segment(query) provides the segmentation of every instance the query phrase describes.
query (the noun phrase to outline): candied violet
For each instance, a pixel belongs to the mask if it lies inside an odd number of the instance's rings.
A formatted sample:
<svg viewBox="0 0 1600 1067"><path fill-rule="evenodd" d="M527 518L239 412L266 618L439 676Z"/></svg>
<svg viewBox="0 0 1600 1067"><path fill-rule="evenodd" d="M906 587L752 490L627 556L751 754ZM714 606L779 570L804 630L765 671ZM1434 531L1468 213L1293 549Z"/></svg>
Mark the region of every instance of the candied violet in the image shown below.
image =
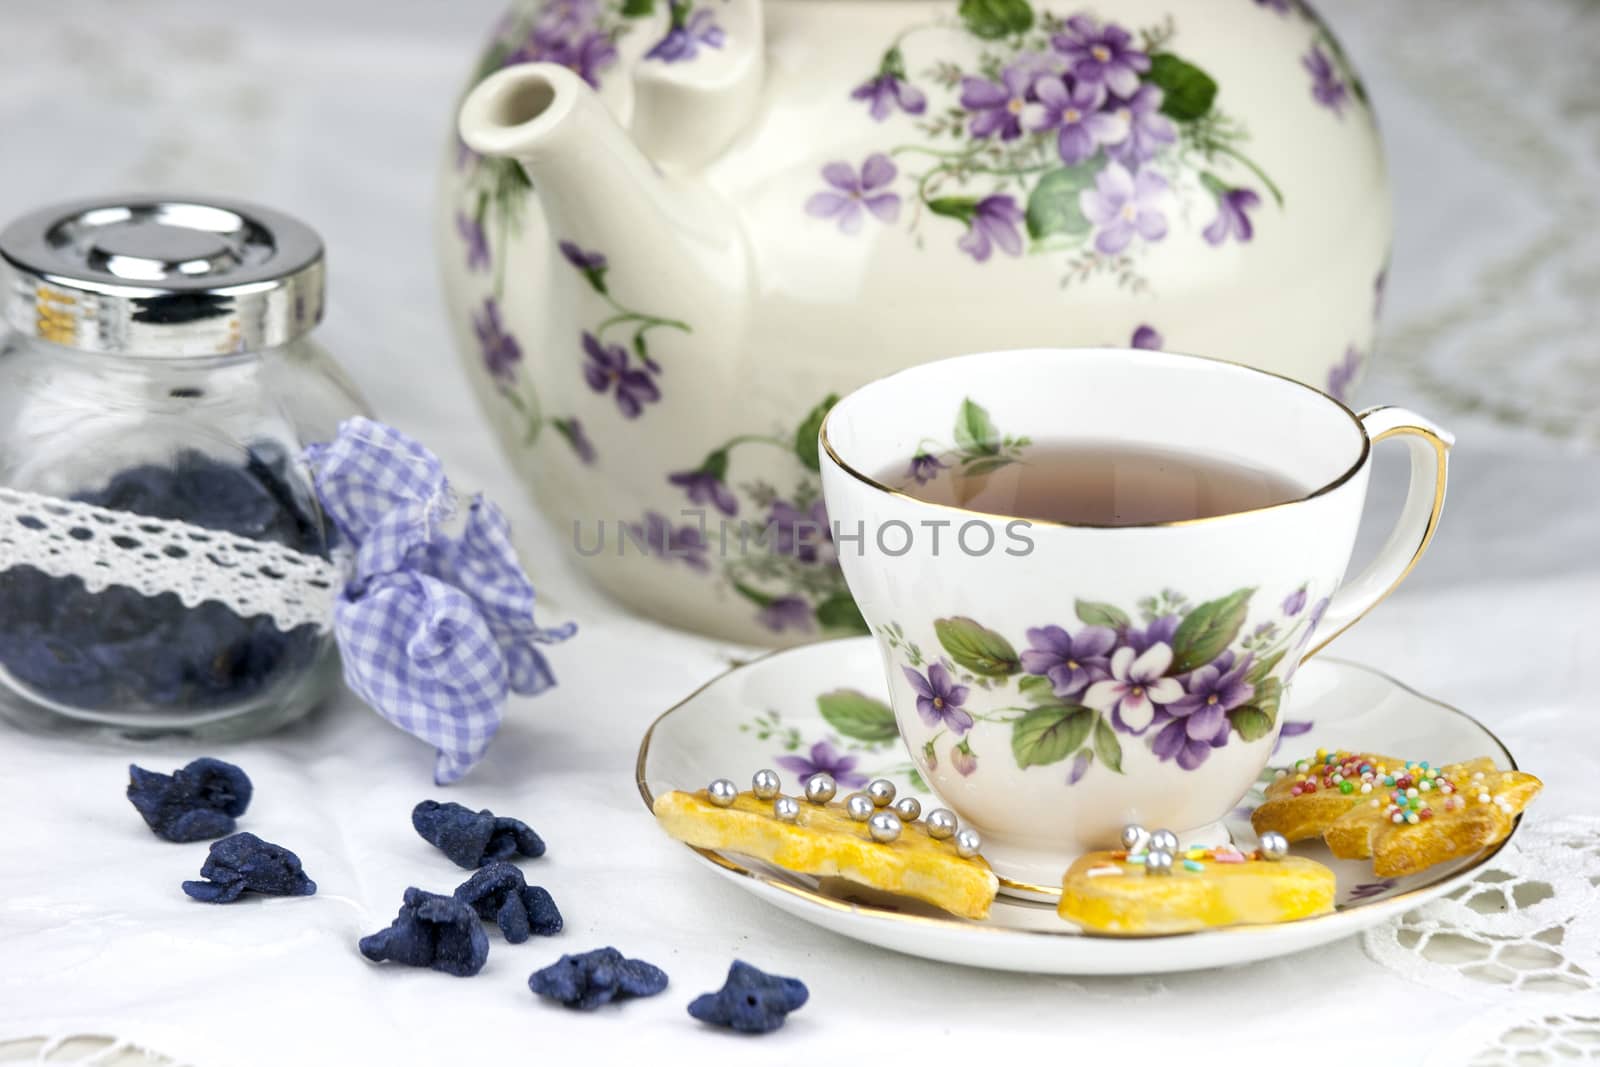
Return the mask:
<svg viewBox="0 0 1600 1067"><path fill-rule="evenodd" d="M663 992L669 981L664 971L642 960L627 959L613 946L578 954L563 955L559 961L533 973L529 979L529 987L536 995L561 1002L567 1006L581 1010L593 1010L615 999L651 996Z"/></svg>
<svg viewBox="0 0 1600 1067"><path fill-rule="evenodd" d="M234 902L246 891L267 895L290 896L308 896L316 893L316 885L303 871L300 859L291 851L263 840L248 832L240 832L213 843L200 873L204 881L184 881L181 888L188 896L203 902L224 904Z"/></svg>
<svg viewBox="0 0 1600 1067"><path fill-rule="evenodd" d="M0 573L0 664L18 682L50 701L84 709L214 709L248 701L313 664L324 644L312 625L284 633L267 617L244 619L214 601L188 609L174 593L147 596L121 585L91 592L77 576L52 577L33 567L17 566ZM143 465L116 472L100 490L75 495L77 501L109 509L188 523L325 556L328 542L308 490L295 491L286 451L269 442L253 445L243 465L228 464L192 450L180 451L169 466Z"/></svg>
<svg viewBox="0 0 1600 1067"><path fill-rule="evenodd" d="M473 908L480 919L495 922L509 943L524 943L531 935L552 936L562 929L563 919L551 896L543 887L527 885L521 869L507 862L494 862L480 869L453 892L454 898Z"/></svg>
<svg viewBox="0 0 1600 1067"><path fill-rule="evenodd" d="M426 967L459 977L469 977L477 974L485 964L488 953L488 940L472 907L456 898L409 887L405 892L403 904L390 927L360 939L360 952L374 962L390 961L416 967Z"/></svg>
<svg viewBox="0 0 1600 1067"><path fill-rule="evenodd" d="M157 836L172 842L185 843L217 838L234 832L236 818L246 810L252 795L252 783L243 770L233 764L213 758L198 758L168 776L130 764L127 797Z"/></svg>
<svg viewBox="0 0 1600 1067"><path fill-rule="evenodd" d="M487 809L475 812L457 803L425 800L418 803L412 813L413 826L421 837L438 848L457 865L467 869L479 868L490 862L507 860L517 854L534 859L545 854L546 845L527 824L513 818L496 816Z"/></svg>
<svg viewBox="0 0 1600 1067"><path fill-rule="evenodd" d="M730 968L724 985L718 992L702 994L688 1006L688 1013L700 1021L746 1033L765 1033L781 1028L787 1015L805 1004L810 993L804 983L797 979L767 974L744 962L735 960Z"/></svg>

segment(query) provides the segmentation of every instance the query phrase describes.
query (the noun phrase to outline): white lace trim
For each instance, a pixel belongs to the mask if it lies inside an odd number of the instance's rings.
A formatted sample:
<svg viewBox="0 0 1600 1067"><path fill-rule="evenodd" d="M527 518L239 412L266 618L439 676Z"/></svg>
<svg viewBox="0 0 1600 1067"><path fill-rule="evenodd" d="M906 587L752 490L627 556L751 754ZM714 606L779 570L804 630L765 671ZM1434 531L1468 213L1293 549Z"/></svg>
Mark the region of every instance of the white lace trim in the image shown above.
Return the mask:
<svg viewBox="0 0 1600 1067"><path fill-rule="evenodd" d="M158 519L0 487L0 572L19 565L30 565L54 577L78 577L95 593L115 584L149 596L172 593L191 609L206 601L219 602L243 618L267 615L284 632L309 624L325 631L331 628L333 600L344 579L339 564L274 543L257 541L179 521Z"/></svg>
<svg viewBox="0 0 1600 1067"><path fill-rule="evenodd" d="M1561 1050L1581 1047L1585 1055L1600 1056L1600 908L1594 904L1600 881L1600 818L1574 817L1525 827L1516 840L1460 890L1363 934L1366 950L1378 962L1411 980L1486 1005L1472 1023L1435 1045L1428 1065L1562 1063Z"/></svg>

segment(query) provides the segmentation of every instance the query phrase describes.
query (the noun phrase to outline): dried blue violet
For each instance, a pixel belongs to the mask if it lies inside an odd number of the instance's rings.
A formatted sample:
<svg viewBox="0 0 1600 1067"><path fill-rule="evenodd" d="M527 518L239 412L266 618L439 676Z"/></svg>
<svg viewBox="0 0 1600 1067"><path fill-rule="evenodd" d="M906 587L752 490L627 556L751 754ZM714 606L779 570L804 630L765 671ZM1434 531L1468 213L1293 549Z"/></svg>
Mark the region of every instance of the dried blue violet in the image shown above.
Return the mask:
<svg viewBox="0 0 1600 1067"><path fill-rule="evenodd" d="M187 895L199 901L222 904L234 902L246 891L267 895L290 896L308 896L316 893L316 885L303 871L300 859L292 852L280 846L267 842L248 832L240 832L213 843L200 873L204 881L185 881L181 887Z"/></svg>
<svg viewBox="0 0 1600 1067"><path fill-rule="evenodd" d="M530 989L539 996L559 1001L569 1007L584 1010L593 1010L615 999L656 995L666 988L669 979L663 970L641 960L627 959L614 947L606 947L581 954L564 955L559 961L532 974L529 980Z"/></svg>
<svg viewBox="0 0 1600 1067"><path fill-rule="evenodd" d="M252 795L252 782L238 766L213 758L198 758L169 775L130 765L127 797L157 836L172 842L185 843L217 838L234 832L236 818L246 810Z"/></svg>
<svg viewBox="0 0 1600 1067"><path fill-rule="evenodd" d="M416 967L426 967L459 977L469 977L478 973L486 963L489 943L477 915L469 905L452 897L431 893L412 886L405 891L404 900L395 920L388 928L360 939L359 948L363 955L376 962L390 961Z"/></svg>
<svg viewBox="0 0 1600 1067"><path fill-rule="evenodd" d="M688 1006L688 1013L700 1021L746 1033L765 1033L781 1028L788 1014L804 1005L809 997L807 986L797 979L767 974L743 961L735 961L730 968L724 985L718 992L702 994Z"/></svg>
<svg viewBox="0 0 1600 1067"><path fill-rule="evenodd" d="M476 812L454 802L441 803L425 800L416 805L412 813L413 826L422 838L437 847L450 859L462 868L473 869L492 862L508 860L517 855L533 858L542 856L546 849L544 842L531 828L519 820L507 817L497 817L487 809Z"/></svg>
<svg viewBox="0 0 1600 1067"><path fill-rule="evenodd" d="M550 894L543 887L527 885L522 871L511 863L495 862L480 869L454 892L454 898L472 907L481 919L495 922L509 943L522 943L534 934L551 937L562 929L563 919Z"/></svg>

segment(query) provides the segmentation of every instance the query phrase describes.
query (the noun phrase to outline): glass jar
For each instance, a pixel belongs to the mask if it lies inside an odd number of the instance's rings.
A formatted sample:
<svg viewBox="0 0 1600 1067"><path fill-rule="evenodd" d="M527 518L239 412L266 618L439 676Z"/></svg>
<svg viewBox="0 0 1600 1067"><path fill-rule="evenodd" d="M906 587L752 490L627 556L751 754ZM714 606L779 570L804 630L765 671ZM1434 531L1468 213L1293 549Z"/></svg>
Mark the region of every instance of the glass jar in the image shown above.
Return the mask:
<svg viewBox="0 0 1600 1067"><path fill-rule="evenodd" d="M335 532L322 516L300 454L305 443L331 439L341 419L365 411L362 401L331 359L305 335L322 317L324 268L321 242L309 227L275 212L239 203L155 198L67 204L32 213L0 232L0 313L10 330L0 339L0 715L33 727L95 730L129 736L183 734L230 738L265 731L306 713L327 693L336 658L328 625L304 621L285 630L270 610L250 613L180 588L144 589L129 576L172 558L215 570L239 558L210 550L209 530L244 552L267 542L326 560L335 547ZM51 500L87 505L66 535L112 552L101 574L40 557L40 542L22 537L52 518ZM141 530L119 514L170 520Z"/></svg>

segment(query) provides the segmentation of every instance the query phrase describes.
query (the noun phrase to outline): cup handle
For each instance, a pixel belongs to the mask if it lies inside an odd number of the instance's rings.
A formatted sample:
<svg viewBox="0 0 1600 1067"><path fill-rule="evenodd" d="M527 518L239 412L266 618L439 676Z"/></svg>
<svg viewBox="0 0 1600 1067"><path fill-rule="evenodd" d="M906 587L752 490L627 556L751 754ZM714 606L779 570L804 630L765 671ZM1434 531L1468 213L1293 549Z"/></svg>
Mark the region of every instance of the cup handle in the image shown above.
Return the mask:
<svg viewBox="0 0 1600 1067"><path fill-rule="evenodd" d="M1396 525L1372 561L1358 574L1346 581L1333 596L1321 622L1327 633L1303 658L1316 654L1390 594L1416 566L1434 536L1445 500L1449 450L1454 442L1453 435L1428 419L1403 408L1384 406L1365 410L1358 415L1374 446L1390 438L1403 438L1410 451L1411 465L1407 496Z"/></svg>

